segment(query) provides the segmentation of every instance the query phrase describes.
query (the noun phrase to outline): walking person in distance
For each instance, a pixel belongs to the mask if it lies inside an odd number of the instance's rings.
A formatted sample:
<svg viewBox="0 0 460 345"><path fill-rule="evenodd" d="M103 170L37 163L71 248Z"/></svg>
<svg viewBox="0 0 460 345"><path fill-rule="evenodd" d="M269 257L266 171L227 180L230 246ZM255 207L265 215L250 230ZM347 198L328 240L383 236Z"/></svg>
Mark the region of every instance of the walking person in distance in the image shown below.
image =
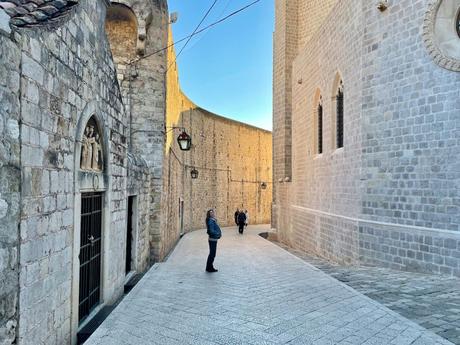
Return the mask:
<svg viewBox="0 0 460 345"><path fill-rule="evenodd" d="M242 211L241 211L238 216L238 220L239 232L241 234L243 234L244 228L246 221L246 216L244 212Z"/></svg>
<svg viewBox="0 0 460 345"><path fill-rule="evenodd" d="M234 215L234 220L236 225L238 226L238 216L240 212L238 207Z"/></svg>
<svg viewBox="0 0 460 345"><path fill-rule="evenodd" d="M206 268L206 272L217 272L218 270L214 268L213 264L215 259L217 246L217 242L221 237L222 233L220 228L215 217L215 210L211 209L207 211L206 218L207 233L209 237L208 239L209 245L209 254L207 260Z"/></svg>

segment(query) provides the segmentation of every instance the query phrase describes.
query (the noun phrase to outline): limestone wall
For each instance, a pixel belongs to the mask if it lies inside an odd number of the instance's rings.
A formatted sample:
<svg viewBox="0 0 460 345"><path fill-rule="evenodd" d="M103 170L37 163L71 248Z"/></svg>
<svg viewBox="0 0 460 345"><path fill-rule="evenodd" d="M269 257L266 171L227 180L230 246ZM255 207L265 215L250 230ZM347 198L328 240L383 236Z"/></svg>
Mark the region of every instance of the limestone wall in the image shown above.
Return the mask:
<svg viewBox="0 0 460 345"><path fill-rule="evenodd" d="M146 162L150 172L150 193L151 197L149 215L151 261L157 261L163 258L164 253L162 232L160 224L160 209L162 185L162 171L164 148L165 107L166 95L165 91L166 51L160 50L167 45L168 15L167 4L165 0L158 1L150 0L122 0L116 2L111 6L106 26L123 98L130 133L128 137L129 149L134 155L141 157Z"/></svg>
<svg viewBox="0 0 460 345"><path fill-rule="evenodd" d="M281 157L280 161L292 159L292 182L276 183L274 222L283 240L293 246L339 262L369 264L400 269L460 276L458 200L458 126L460 78L458 73L440 67L430 56L423 41L432 0L414 0L393 4L384 12L380 12L373 2L338 1L320 26L312 25L310 38L295 56L292 69L292 157ZM345 99L344 148L335 149L335 91L338 76L343 80ZM324 118L323 122L324 152L317 154L317 97L320 93L323 97ZM289 92L275 77L274 95L275 101L274 122L288 116L289 112L277 113L276 95ZM277 33L287 29L282 20L277 22ZM273 138L285 136L285 131L276 129ZM305 7L315 2L303 1ZM289 54L282 50L278 54Z"/></svg>
<svg viewBox="0 0 460 345"><path fill-rule="evenodd" d="M122 295L125 278L126 231L127 206L127 151L128 119L125 115L109 47L105 37L104 25L106 5L101 1L82 0L63 25L49 31L46 26L32 29L18 29L17 43L20 48L21 76L21 200L20 239L19 344L67 344L75 340L78 324L80 216L81 188L85 188L80 180L90 175L80 171L78 148L82 140L81 135L87 120L94 115L98 120L103 137L104 157L104 172L96 185L93 178L91 190L99 190L104 186L104 207L102 266L101 304L110 304ZM148 244L144 240L140 246L139 268L145 269L148 258ZM141 221L141 233L145 233L147 226ZM145 205L145 191L140 205ZM145 218L146 210L140 215Z"/></svg>
<svg viewBox="0 0 460 345"><path fill-rule="evenodd" d="M20 185L21 173L19 168L20 164L19 132L20 104L19 98L20 90L20 50L9 37L10 29L6 28L0 28L0 136L0 274L0 344L11 344L17 341L18 310L19 294L18 246L20 241L18 227L20 212ZM0 8L0 17L4 14Z"/></svg>
<svg viewBox="0 0 460 345"><path fill-rule="evenodd" d="M361 8L358 2L348 3L340 2L334 10L334 20L325 21L320 30L310 34L310 39L294 58L292 72L292 182L280 182L276 179L277 200L274 217L282 239L293 246L310 250L323 256L343 262L353 262L357 257L357 244L356 227L352 226L355 231L345 231L344 221L333 217L326 219L313 214L308 210L319 210L335 216L357 217L360 211L361 133L360 123L361 115L361 76L359 72L361 65L360 53L362 18L359 14ZM345 86L345 103L346 115L344 148L336 149L334 119L336 87L338 76L342 79ZM323 154L317 154L317 109L319 94L323 100ZM343 23L341 27L335 24Z"/></svg>
<svg viewBox="0 0 460 345"><path fill-rule="evenodd" d="M272 166L271 162L272 150L270 132L219 116L211 113L195 105L181 91L176 67L174 64L168 74L167 127L184 127L193 139L193 149L187 152L180 151L176 139L180 132L178 129L169 131L166 140L166 149L163 175L164 180L162 217L166 240L165 244L168 248L177 240L181 230L185 232L195 229L201 229L205 227L204 221L206 212L209 208L216 208L218 220L222 226L234 225L234 213L237 207L248 209L250 216L250 224L270 223L272 188ZM194 166L200 172L197 180L191 179L190 172ZM183 201L183 224L179 213L180 201ZM174 49L169 50L170 61L174 61ZM266 182L268 188L262 189L261 182Z"/></svg>

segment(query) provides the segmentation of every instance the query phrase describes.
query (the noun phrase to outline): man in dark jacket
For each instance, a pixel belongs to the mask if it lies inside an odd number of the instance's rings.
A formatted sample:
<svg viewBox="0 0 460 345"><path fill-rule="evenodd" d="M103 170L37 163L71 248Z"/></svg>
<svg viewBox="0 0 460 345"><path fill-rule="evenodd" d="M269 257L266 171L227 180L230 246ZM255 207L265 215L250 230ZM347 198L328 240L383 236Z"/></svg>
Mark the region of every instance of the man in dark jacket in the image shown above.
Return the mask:
<svg viewBox="0 0 460 345"><path fill-rule="evenodd" d="M234 220L236 225L238 225L238 216L240 212L238 208L237 209L234 215Z"/></svg>
<svg viewBox="0 0 460 345"><path fill-rule="evenodd" d="M246 216L244 212L239 212L237 220L238 218L239 233L242 234L243 234L244 228L246 221Z"/></svg>

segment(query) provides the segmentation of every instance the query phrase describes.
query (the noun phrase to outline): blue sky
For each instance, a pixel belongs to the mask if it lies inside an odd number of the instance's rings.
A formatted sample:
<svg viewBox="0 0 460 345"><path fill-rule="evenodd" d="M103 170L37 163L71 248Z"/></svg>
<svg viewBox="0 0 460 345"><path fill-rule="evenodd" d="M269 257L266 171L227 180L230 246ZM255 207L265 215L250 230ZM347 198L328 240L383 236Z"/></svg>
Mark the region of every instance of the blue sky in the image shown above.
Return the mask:
<svg viewBox="0 0 460 345"><path fill-rule="evenodd" d="M272 126L272 35L274 27L274 0L261 0L259 3L204 32L194 37L189 43L178 60L181 87L184 92L194 103L214 113L263 128L271 130ZM173 26L174 39L177 40L191 34L213 2L213 0L169 0L169 12L179 12L179 19ZM212 11L202 26L203 27L252 2L252 0L218 0ZM176 46L176 53L180 50L185 41Z"/></svg>

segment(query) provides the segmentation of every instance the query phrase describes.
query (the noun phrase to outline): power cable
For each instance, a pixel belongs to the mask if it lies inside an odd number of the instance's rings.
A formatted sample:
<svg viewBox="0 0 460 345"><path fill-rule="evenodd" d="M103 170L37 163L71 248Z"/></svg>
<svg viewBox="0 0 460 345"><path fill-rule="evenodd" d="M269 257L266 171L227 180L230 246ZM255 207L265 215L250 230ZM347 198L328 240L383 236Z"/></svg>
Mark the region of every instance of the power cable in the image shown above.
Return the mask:
<svg viewBox="0 0 460 345"><path fill-rule="evenodd" d="M146 55L143 56L129 62L128 64L131 64L139 61L146 58L160 53L178 44L179 43L197 35L210 28L223 22L237 14L243 11L261 1L262 0L255 0L247 5L231 13L217 21L195 32L195 34L190 35L176 41L163 48Z"/></svg>
<svg viewBox="0 0 460 345"><path fill-rule="evenodd" d="M166 72L170 69L172 65L174 65L177 60L185 48L199 29L202 24L205 20L213 8L216 4L218 0L214 0L214 1L203 17L200 22L196 27L186 42L182 47L178 54L176 55L174 60L168 67L166 71Z"/></svg>
<svg viewBox="0 0 460 345"><path fill-rule="evenodd" d="M192 49L198 43L211 31L209 30L208 30L196 40L195 40L191 46L190 45L186 51L188 51ZM228 8L230 4L231 0L228 0L225 6L218 16L215 18L221 18Z"/></svg>

